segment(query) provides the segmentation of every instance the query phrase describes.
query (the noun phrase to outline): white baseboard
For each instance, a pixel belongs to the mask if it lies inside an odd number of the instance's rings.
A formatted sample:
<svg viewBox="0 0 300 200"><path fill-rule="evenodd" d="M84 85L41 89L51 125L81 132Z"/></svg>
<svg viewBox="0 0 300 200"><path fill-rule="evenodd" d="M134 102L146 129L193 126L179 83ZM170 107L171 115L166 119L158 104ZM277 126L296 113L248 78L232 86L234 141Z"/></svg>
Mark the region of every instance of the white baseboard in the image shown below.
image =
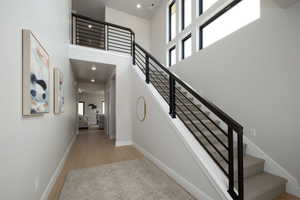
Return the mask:
<svg viewBox="0 0 300 200"><path fill-rule="evenodd" d="M126 146L131 145L134 143L130 140L116 140L115 145L117 147Z"/></svg>
<svg viewBox="0 0 300 200"><path fill-rule="evenodd" d="M49 183L48 184L41 197L40 200L47 200L50 193L52 189L52 188L61 172L64 166L66 160L73 144L76 138L76 134L75 134L72 139L67 148L63 156L54 172L51 178Z"/></svg>
<svg viewBox="0 0 300 200"><path fill-rule="evenodd" d="M183 177L178 174L177 172L170 168L164 163L155 157L150 153L140 146L136 144L133 144L139 151L143 153L146 158L150 160L154 163L167 174L172 178L179 184L184 188L192 195L197 199L202 200L213 200L211 197L204 192L198 189L198 188Z"/></svg>

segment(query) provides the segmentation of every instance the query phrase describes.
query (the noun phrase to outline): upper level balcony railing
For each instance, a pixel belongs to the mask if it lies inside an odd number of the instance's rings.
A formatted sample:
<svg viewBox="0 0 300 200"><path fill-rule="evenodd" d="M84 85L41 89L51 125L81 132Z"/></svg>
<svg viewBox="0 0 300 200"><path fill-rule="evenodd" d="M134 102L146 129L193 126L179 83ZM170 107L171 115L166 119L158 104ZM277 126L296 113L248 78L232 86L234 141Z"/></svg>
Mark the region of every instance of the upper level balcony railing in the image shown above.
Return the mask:
<svg viewBox="0 0 300 200"><path fill-rule="evenodd" d="M135 35L131 29L117 25L92 19L84 16L72 13L72 44L74 44L89 47L96 48L109 51L113 51L132 54L133 50L133 43Z"/></svg>

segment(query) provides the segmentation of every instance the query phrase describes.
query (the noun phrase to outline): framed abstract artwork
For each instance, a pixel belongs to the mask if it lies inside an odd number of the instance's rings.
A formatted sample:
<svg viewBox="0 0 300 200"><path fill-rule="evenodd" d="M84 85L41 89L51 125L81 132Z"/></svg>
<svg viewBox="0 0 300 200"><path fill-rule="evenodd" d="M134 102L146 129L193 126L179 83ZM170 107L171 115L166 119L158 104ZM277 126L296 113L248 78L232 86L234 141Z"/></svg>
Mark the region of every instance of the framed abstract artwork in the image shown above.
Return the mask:
<svg viewBox="0 0 300 200"><path fill-rule="evenodd" d="M55 114L59 114L64 112L64 88L63 90L64 82L63 73L57 68L55 68L54 71L54 112Z"/></svg>
<svg viewBox="0 0 300 200"><path fill-rule="evenodd" d="M49 84L50 74L49 55L38 40L33 34L30 30L22 30L23 42L23 102L23 115L28 116L39 115L45 113L49 113Z"/></svg>

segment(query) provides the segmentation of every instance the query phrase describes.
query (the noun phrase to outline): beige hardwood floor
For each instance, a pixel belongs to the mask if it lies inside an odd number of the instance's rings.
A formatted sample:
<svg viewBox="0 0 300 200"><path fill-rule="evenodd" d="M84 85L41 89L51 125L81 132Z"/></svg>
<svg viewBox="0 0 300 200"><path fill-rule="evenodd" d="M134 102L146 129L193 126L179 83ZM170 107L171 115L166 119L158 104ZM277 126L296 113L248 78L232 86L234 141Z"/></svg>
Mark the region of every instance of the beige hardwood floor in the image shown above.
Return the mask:
<svg viewBox="0 0 300 200"><path fill-rule="evenodd" d="M99 130L82 130L76 139L73 145L66 161L64 167L53 188L47 200L58 200L61 191L67 174L70 170L93 167L98 165L129 160L139 159L144 158L142 154L132 146L118 147L114 147L114 141L109 139L104 133L103 131ZM287 194L286 194L281 197L275 200L300 200L300 199Z"/></svg>
<svg viewBox="0 0 300 200"><path fill-rule="evenodd" d="M58 200L61 191L67 174L70 170L93 167L98 165L129 160L140 159L144 156L139 152L132 146L114 147L114 141L109 139L102 130L93 130L82 130L76 139L71 149L63 169L54 186L47 200Z"/></svg>
<svg viewBox="0 0 300 200"><path fill-rule="evenodd" d="M294 196L287 194L282 195L280 198L276 199L277 200L300 200L300 198L298 198Z"/></svg>

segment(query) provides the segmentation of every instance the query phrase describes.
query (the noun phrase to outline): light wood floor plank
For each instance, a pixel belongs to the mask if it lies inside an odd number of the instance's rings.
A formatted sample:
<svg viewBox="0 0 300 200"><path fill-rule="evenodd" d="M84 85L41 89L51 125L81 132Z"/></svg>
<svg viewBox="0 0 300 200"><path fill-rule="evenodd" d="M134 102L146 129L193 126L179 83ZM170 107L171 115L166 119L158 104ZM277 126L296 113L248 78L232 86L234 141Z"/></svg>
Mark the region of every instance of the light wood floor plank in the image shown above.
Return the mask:
<svg viewBox="0 0 300 200"><path fill-rule="evenodd" d="M144 158L142 154L132 146L114 147L114 141L109 139L104 133L103 131L97 130L83 130L77 137L72 147L65 164L63 169L54 186L47 200L58 200L61 191L65 180L66 176L70 170L93 167L98 165L129 160L139 159Z"/></svg>

